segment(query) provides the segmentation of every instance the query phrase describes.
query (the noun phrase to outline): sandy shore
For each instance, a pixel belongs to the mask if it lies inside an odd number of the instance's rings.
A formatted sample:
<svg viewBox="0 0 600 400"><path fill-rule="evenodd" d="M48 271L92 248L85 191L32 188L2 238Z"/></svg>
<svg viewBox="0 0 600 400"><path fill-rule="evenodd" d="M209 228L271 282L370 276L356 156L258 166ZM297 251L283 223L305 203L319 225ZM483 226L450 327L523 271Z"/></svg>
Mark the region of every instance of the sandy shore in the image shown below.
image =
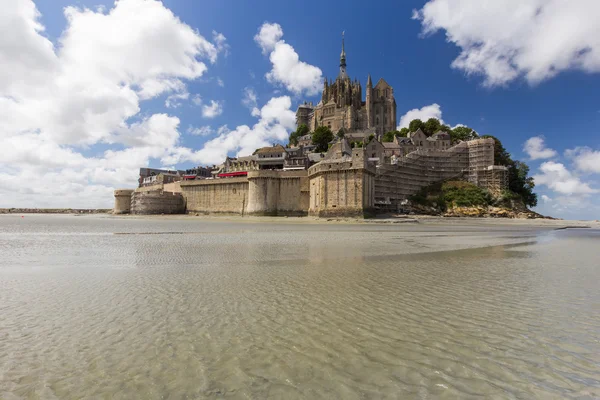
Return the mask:
<svg viewBox="0 0 600 400"><path fill-rule="evenodd" d="M453 226L457 225L491 227L523 227L555 229L564 228L587 228L600 229L600 221L586 220L566 220L532 219L484 218L465 218L426 216L411 216L387 218L362 219L354 218L333 218L299 217L242 216L233 215L186 215L107 215L108 218L141 219L184 220L226 221L238 223L301 224L416 224L424 226Z"/></svg>

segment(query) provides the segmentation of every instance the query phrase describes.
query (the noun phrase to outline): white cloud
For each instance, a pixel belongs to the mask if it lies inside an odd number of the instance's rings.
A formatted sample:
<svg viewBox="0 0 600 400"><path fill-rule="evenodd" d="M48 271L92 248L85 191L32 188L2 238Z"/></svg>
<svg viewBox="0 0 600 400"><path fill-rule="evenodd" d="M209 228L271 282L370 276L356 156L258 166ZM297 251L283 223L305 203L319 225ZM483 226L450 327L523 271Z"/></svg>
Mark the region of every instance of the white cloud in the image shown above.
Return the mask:
<svg viewBox="0 0 600 400"><path fill-rule="evenodd" d="M217 82L218 86L223 87L225 86L224 82L221 78L217 78Z"/></svg>
<svg viewBox="0 0 600 400"><path fill-rule="evenodd" d="M230 47L229 45L226 41L226 37L221 33L219 33L213 30L212 33L213 37L213 41L217 50L219 53L223 52L223 54L226 58L229 54Z"/></svg>
<svg viewBox="0 0 600 400"><path fill-rule="evenodd" d="M545 147L544 138L543 136L536 136L532 137L525 142L523 149L527 154L531 160L546 159L551 158L557 156L557 152L555 150Z"/></svg>
<svg viewBox="0 0 600 400"><path fill-rule="evenodd" d="M165 101L165 106L168 108L177 108L181 106L181 100L187 100L189 97L189 93L187 91L180 93L176 93L169 95Z"/></svg>
<svg viewBox="0 0 600 400"><path fill-rule="evenodd" d="M251 115L256 117L260 115L260 111L257 107L257 96L253 88L249 87L245 87L243 93L242 104L251 110Z"/></svg>
<svg viewBox="0 0 600 400"><path fill-rule="evenodd" d="M299 60L299 56L294 49L282 39L283 31L279 24L273 24L265 22L260 28L254 39L261 48L264 55L270 53L269 57L272 64L272 70L265 75L269 83L282 85L288 90L296 94L300 94L304 92L308 95L314 95L318 93L321 88L322 80L322 72L319 68Z"/></svg>
<svg viewBox="0 0 600 400"><path fill-rule="evenodd" d="M425 122L430 118L435 118L439 120L443 124L441 107L435 103L430 105L423 107L419 109L413 109L409 111L400 118L398 129L404 128L409 126L410 122L415 119L420 119Z"/></svg>
<svg viewBox="0 0 600 400"><path fill-rule="evenodd" d="M199 94L195 94L192 98L192 101L195 105L200 106L202 103L202 99L200 95Z"/></svg>
<svg viewBox="0 0 600 400"><path fill-rule="evenodd" d="M596 173L600 173L600 151L595 151L588 147L577 147L574 149L566 150L565 155L573 160L573 163L578 170L584 172Z"/></svg>
<svg viewBox="0 0 600 400"><path fill-rule="evenodd" d="M271 23L265 22L260 28L258 33L254 36L254 40L258 43L262 50L262 53L266 55L267 54L274 50L276 44L280 41L283 36L283 31L280 25L276 23Z"/></svg>
<svg viewBox="0 0 600 400"><path fill-rule="evenodd" d="M220 101L211 100L209 105L203 105L202 108L202 116L205 118L214 118L222 114L223 112L223 103L224 102Z"/></svg>
<svg viewBox="0 0 600 400"><path fill-rule="evenodd" d="M194 127L190 125L187 130L187 133L192 135L199 136L208 136L214 133L214 131L210 126Z"/></svg>
<svg viewBox="0 0 600 400"><path fill-rule="evenodd" d="M551 198L545 194L541 196L542 201L545 203L547 203L552 202L552 198Z"/></svg>
<svg viewBox="0 0 600 400"><path fill-rule="evenodd" d="M597 22L600 18L600 2L593 0L566 1L562 0L430 0L412 17L421 21L424 34L430 34L440 30L445 30L447 40L461 48L461 54L452 62L452 67L470 74L482 75L486 86L504 85L522 76L532 84L548 79L565 70L574 69L590 72L600 72L600 26Z"/></svg>
<svg viewBox="0 0 600 400"><path fill-rule="evenodd" d="M189 97L185 82L201 77L208 68L203 59L214 64L220 51L226 51L225 39L215 35L216 45L208 41L179 19L158 0L119 0L109 9L100 8L90 9L70 7L64 8L67 24L56 47L44 35L39 13L32 0L7 1L0 16L0 149L0 206L47 207L111 207L114 187L133 187L136 182L138 168L157 160L166 166L173 156L190 151L180 146L179 119L162 113L150 114L140 113L141 102L165 94L168 108ZM108 150L98 151L94 145L100 143L110 146Z"/></svg>
<svg viewBox="0 0 600 400"><path fill-rule="evenodd" d="M597 193L600 191L599 190L591 188L588 183L581 181L579 177L570 172L564 165L564 164L551 161L542 163L539 169L541 173L537 174L533 176L536 185L544 185L556 192L565 195L583 195Z"/></svg>

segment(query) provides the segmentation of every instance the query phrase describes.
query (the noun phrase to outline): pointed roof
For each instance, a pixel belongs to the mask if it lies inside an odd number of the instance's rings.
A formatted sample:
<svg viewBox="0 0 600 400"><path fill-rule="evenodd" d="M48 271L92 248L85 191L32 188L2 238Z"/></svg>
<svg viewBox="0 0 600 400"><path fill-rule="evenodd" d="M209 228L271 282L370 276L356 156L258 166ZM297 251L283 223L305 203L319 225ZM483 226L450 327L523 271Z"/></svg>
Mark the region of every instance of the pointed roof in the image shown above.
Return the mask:
<svg viewBox="0 0 600 400"><path fill-rule="evenodd" d="M392 87L382 78L380 78L376 85L375 86L375 87L379 87L380 85L385 86Z"/></svg>
<svg viewBox="0 0 600 400"><path fill-rule="evenodd" d="M370 73L369 72L367 82L367 86L372 86L372 82Z"/></svg>

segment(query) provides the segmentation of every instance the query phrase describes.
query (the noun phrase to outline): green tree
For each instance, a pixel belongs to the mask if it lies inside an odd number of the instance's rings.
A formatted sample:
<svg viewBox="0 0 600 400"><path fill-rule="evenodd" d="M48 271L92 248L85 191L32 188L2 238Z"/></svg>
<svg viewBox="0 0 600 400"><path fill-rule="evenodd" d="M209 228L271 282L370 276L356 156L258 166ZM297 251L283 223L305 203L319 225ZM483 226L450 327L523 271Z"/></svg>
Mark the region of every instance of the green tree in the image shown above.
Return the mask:
<svg viewBox="0 0 600 400"><path fill-rule="evenodd" d="M403 137L407 137L409 132L410 132L410 129L405 127L405 128L400 129L399 134L397 136Z"/></svg>
<svg viewBox="0 0 600 400"><path fill-rule="evenodd" d="M410 122L409 127L408 127L410 132L414 132L418 130L419 129L424 130L424 123L419 119L415 119Z"/></svg>
<svg viewBox="0 0 600 400"><path fill-rule="evenodd" d="M510 153L505 148L499 139L490 135L485 135L481 138L491 138L495 140L494 153L494 164L507 166L509 169L509 191L518 195L526 206L535 207L538 201L537 196L533 191L535 185L533 177L528 176L530 170L529 166L525 163L517 160L513 160Z"/></svg>
<svg viewBox="0 0 600 400"><path fill-rule="evenodd" d="M337 133L337 137L339 138L343 138L345 136L345 132L344 128L340 128Z"/></svg>
<svg viewBox="0 0 600 400"><path fill-rule="evenodd" d="M457 126L457 127L449 131L448 132L452 138L452 142L465 141L475 139L479 137L477 133L471 128L466 126Z"/></svg>
<svg viewBox="0 0 600 400"><path fill-rule="evenodd" d="M382 138L382 142L393 142L396 135L397 137L400 133L400 132L396 130L394 131L390 131L385 133Z"/></svg>
<svg viewBox="0 0 600 400"><path fill-rule="evenodd" d="M300 124L297 128L297 130L293 132L290 133L289 142L290 145L297 146L300 138L301 137L309 133L309 128L304 124Z"/></svg>
<svg viewBox="0 0 600 400"><path fill-rule="evenodd" d="M331 130L326 126L320 126L313 132L312 137L312 144L316 146L315 151L318 152L322 152L327 151L329 142L331 142L334 136Z"/></svg>
<svg viewBox="0 0 600 400"><path fill-rule="evenodd" d="M435 133L440 130L441 126L441 124L439 120L435 118L429 118L424 124L423 130L426 135L429 136L433 135Z"/></svg>
<svg viewBox="0 0 600 400"><path fill-rule="evenodd" d="M365 144L368 143L375 138L375 135L374 134L370 134L368 138L365 142Z"/></svg>

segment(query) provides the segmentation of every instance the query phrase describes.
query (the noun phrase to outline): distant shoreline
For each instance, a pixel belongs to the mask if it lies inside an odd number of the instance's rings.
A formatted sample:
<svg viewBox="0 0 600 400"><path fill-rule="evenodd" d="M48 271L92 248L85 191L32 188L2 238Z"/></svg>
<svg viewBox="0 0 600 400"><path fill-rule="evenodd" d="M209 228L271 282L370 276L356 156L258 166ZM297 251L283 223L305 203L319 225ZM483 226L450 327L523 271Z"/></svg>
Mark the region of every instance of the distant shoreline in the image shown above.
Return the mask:
<svg viewBox="0 0 600 400"><path fill-rule="evenodd" d="M0 215L36 214L45 215L105 215L110 218L129 219L156 219L185 220L190 219L197 220L250 223L320 224L394 224L409 225L413 224L426 225L479 225L492 227L497 226L523 226L555 229L574 228L585 228L600 229L600 221L596 220L529 219L481 217L451 217L424 215L382 216L367 219L355 218L321 218L308 216L298 217L272 216L244 216L232 214L202 214L198 215L194 213L186 214L144 215L112 214L112 209L47 209L25 208L0 208Z"/></svg>
<svg viewBox="0 0 600 400"><path fill-rule="evenodd" d="M63 208L0 208L0 214L105 214L112 213L112 209L85 209Z"/></svg>

